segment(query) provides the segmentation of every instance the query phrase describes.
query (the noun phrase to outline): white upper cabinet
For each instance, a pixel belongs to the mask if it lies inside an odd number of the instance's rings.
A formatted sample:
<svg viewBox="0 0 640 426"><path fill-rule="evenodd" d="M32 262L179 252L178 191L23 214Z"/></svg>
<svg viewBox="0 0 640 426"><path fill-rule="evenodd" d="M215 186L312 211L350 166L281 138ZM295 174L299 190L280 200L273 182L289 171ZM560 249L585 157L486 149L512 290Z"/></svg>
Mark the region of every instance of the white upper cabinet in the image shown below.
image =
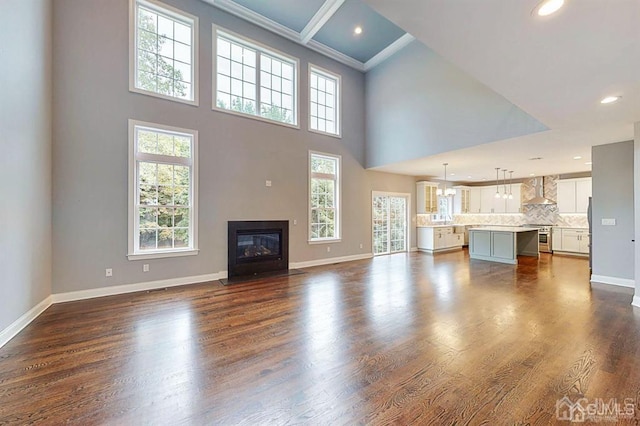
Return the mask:
<svg viewBox="0 0 640 426"><path fill-rule="evenodd" d="M469 213L481 213L481 188L477 187L473 187L469 189Z"/></svg>
<svg viewBox="0 0 640 426"><path fill-rule="evenodd" d="M438 184L424 181L416 182L417 214L435 214L438 210L438 205L437 192Z"/></svg>
<svg viewBox="0 0 640 426"><path fill-rule="evenodd" d="M522 211L521 200L521 184L513 184L510 189L513 197L512 199L506 199L506 213L519 213Z"/></svg>
<svg viewBox="0 0 640 426"><path fill-rule="evenodd" d="M592 182L591 178L584 178L582 179L575 179L559 180L557 184L557 204L559 213L587 213L588 200L592 193Z"/></svg>
<svg viewBox="0 0 640 426"><path fill-rule="evenodd" d="M458 186L454 188L456 192L453 198L453 214L461 214L470 213L470 190L468 187Z"/></svg>

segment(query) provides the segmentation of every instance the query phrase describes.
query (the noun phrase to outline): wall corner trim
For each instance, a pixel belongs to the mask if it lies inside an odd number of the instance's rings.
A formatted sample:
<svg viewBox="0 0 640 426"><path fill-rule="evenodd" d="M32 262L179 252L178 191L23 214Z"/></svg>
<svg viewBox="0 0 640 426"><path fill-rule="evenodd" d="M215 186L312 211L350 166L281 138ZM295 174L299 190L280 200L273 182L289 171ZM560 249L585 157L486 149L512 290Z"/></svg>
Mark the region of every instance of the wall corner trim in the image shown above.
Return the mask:
<svg viewBox="0 0 640 426"><path fill-rule="evenodd" d="M359 260L369 259L373 257L373 253L366 253L364 254L354 255L321 259L314 260L310 261L296 262L290 262L289 269L296 269L332 264L337 263L341 263Z"/></svg>
<svg viewBox="0 0 640 426"><path fill-rule="evenodd" d="M220 279L222 274L218 273L209 274L146 282L108 287L53 294L52 299L53 303L58 303L82 300L100 297L130 293L134 292L186 285L206 282Z"/></svg>
<svg viewBox="0 0 640 426"><path fill-rule="evenodd" d="M640 296L636 295L635 295L632 301L632 306L634 306L640 308Z"/></svg>
<svg viewBox="0 0 640 426"><path fill-rule="evenodd" d="M635 288L635 281L632 279L628 279L615 277L598 275L592 274L591 277L590 282L594 283L598 283L611 285L629 288Z"/></svg>
<svg viewBox="0 0 640 426"><path fill-rule="evenodd" d="M6 328L0 331L0 349L34 320L43 312L52 305L52 296L49 296L28 311Z"/></svg>

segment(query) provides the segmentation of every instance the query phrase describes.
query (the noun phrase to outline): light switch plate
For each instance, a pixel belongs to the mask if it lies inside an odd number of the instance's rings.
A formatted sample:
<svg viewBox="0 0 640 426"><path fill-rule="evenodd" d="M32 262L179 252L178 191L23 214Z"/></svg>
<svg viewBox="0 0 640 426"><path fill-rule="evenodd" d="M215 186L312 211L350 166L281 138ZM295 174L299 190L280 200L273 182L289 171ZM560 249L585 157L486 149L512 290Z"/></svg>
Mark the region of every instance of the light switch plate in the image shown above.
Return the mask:
<svg viewBox="0 0 640 426"><path fill-rule="evenodd" d="M272 185L272 181L270 180L266 180L265 183L266 187L271 187Z"/></svg>
<svg viewBox="0 0 640 426"><path fill-rule="evenodd" d="M615 226L616 224L616 219L614 218L604 218L601 220L601 224L604 226Z"/></svg>

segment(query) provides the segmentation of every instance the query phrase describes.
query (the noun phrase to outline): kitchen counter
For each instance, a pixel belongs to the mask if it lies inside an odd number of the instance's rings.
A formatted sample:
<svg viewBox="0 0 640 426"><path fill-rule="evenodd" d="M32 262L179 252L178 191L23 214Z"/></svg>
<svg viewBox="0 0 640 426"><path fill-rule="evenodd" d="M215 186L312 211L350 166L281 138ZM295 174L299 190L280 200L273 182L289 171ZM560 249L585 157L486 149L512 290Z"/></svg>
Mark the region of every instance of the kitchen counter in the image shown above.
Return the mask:
<svg viewBox="0 0 640 426"><path fill-rule="evenodd" d="M506 226L483 226L479 227L470 228L469 231L476 231L480 230L485 231L506 232L510 232L517 233L524 232L537 231L536 228L512 227Z"/></svg>
<svg viewBox="0 0 640 426"><path fill-rule="evenodd" d="M534 228L508 227L485 226L483 227L469 229L469 254L471 259L475 259L510 264L518 264L518 256L526 256L539 257L539 242L538 229Z"/></svg>

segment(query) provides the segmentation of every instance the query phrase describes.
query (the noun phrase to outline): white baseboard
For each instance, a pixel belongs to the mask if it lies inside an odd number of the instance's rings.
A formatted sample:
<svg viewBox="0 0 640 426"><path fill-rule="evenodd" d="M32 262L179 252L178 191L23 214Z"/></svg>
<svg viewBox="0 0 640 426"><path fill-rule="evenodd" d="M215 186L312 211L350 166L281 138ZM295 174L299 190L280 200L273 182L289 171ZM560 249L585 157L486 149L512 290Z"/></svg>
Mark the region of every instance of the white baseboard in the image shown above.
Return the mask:
<svg viewBox="0 0 640 426"><path fill-rule="evenodd" d="M412 247L410 248L410 252L416 252L418 251L418 247L416 246L417 247Z"/></svg>
<svg viewBox="0 0 640 426"><path fill-rule="evenodd" d="M226 277L226 273L219 273L215 274L210 274L161 280L109 287L104 287L93 289L70 292L53 294L52 297L52 302L57 303L74 301L106 296L130 293L134 292L164 288L199 283L216 280Z"/></svg>
<svg viewBox="0 0 640 426"><path fill-rule="evenodd" d="M8 342L34 320L52 304L52 296L49 296L24 314L6 328L0 332L0 348L4 346Z"/></svg>
<svg viewBox="0 0 640 426"><path fill-rule="evenodd" d="M627 279L607 276L598 275L592 274L590 281L592 282L611 285L630 288L635 288L635 281L631 279Z"/></svg>
<svg viewBox="0 0 640 426"><path fill-rule="evenodd" d="M296 262L290 262L289 269L299 269L316 266L339 263L348 262L358 260L369 259L373 257L373 253L365 253L367 254L354 255L321 259L314 260L310 261Z"/></svg>
<svg viewBox="0 0 640 426"><path fill-rule="evenodd" d="M632 305L636 307L640 308L640 296L635 295L632 301Z"/></svg>

